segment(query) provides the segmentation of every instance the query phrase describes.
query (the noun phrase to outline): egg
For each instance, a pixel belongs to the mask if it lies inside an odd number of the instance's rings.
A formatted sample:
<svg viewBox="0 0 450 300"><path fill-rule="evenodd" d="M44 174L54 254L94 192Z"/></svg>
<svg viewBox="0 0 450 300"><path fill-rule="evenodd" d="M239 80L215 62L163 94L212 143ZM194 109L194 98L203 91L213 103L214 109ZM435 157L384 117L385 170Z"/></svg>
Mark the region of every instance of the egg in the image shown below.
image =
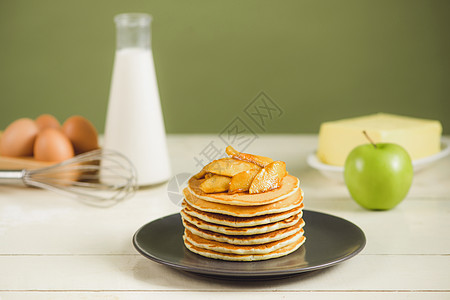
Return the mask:
<svg viewBox="0 0 450 300"><path fill-rule="evenodd" d="M78 154L93 150L99 148L98 141L98 135L96 129L90 121L83 117L78 115L76 115L69 118L64 122L62 130L65 135L69 138L73 145L76 154Z"/></svg>
<svg viewBox="0 0 450 300"><path fill-rule="evenodd" d="M74 150L71 142L67 136L60 130L55 128L47 128L38 133L34 145L34 159L41 161L60 162L73 157L74 155Z"/></svg>
<svg viewBox="0 0 450 300"><path fill-rule="evenodd" d="M50 114L42 114L35 119L35 121L40 131L41 131L46 128L61 128L60 122L52 115Z"/></svg>
<svg viewBox="0 0 450 300"><path fill-rule="evenodd" d="M0 154L4 156L16 157L25 156L33 156L33 146L37 135L39 130L37 124L32 119L26 118L22 118L13 122L6 128L1 137L0 142Z"/></svg>

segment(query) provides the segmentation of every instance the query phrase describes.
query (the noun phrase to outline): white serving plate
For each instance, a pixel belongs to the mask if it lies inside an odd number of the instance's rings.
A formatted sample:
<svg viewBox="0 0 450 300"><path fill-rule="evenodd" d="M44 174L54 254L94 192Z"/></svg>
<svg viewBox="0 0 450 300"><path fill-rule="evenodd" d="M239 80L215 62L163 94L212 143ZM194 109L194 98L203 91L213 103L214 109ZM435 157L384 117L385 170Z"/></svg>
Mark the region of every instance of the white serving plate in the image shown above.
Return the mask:
<svg viewBox="0 0 450 300"><path fill-rule="evenodd" d="M345 167L340 166L336 166L323 163L316 157L316 153L315 151L307 156L307 161L308 165L315 169L319 170L324 176L333 180L340 182L344 182L343 172ZM445 141L444 138L441 142L441 150L440 152L430 156L412 161L414 172L417 172L430 166L437 161L442 158L446 156L450 153L449 141Z"/></svg>

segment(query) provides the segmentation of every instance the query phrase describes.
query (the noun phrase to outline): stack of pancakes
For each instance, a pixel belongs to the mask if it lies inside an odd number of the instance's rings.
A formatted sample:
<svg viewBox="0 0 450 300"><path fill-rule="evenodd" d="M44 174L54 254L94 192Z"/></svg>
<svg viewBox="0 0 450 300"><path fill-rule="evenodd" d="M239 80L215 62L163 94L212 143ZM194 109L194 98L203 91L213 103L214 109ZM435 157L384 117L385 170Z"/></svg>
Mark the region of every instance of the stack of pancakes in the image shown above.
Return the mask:
<svg viewBox="0 0 450 300"><path fill-rule="evenodd" d="M280 188L259 194L239 193L232 194L224 193L204 193L199 187L203 179L197 179L193 177L189 180L188 185L184 190L183 208L181 214L185 231L183 236L185 245L190 251L206 257L234 261L251 261L264 260L283 256L295 251L304 243L305 239L303 228L305 224L302 218L303 200L303 193L299 186L299 181L295 176L288 175L283 178Z"/></svg>

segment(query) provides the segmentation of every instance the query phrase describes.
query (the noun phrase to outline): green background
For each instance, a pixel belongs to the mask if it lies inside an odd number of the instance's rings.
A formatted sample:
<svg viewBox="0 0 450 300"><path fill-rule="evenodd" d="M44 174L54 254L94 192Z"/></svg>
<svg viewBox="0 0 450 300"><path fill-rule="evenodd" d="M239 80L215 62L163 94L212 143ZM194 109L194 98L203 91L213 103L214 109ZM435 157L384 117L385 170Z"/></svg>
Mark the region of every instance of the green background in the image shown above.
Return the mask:
<svg viewBox="0 0 450 300"><path fill-rule="evenodd" d="M166 128L169 133L220 133L235 117L242 117L256 132L279 133L316 133L321 122L377 112L385 112L441 120L446 134L450 133L450 38L450 0L424 0L351 0L288 1L238 0L216 1L206 0L184 1L158 0L154 1L84 0L0 0L0 129L19 117L35 117L42 113L52 113L61 121L73 114L80 114L91 120L99 131L103 133L115 47L114 15L125 12L145 12L153 15L153 50ZM244 109L263 90L283 111L281 117L271 120L262 130L245 118Z"/></svg>

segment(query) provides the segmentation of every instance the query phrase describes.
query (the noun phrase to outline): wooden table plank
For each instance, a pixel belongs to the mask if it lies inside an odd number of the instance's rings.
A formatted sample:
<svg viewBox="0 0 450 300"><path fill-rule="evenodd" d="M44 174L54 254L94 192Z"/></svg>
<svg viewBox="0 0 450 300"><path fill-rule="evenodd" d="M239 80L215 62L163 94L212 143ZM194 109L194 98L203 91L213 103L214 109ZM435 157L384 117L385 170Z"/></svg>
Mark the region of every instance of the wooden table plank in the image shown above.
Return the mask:
<svg viewBox="0 0 450 300"><path fill-rule="evenodd" d="M256 292L232 292L222 291L204 292L200 291L194 292L181 291L177 292L169 291L159 292L143 291L121 292L90 292L56 291L30 292L0 292L0 299L5 300L37 300L60 299L70 300L75 299L91 300L100 299L105 300L126 299L131 300L148 299L157 300L161 299L166 300L175 299L194 300L207 299L226 300L233 299L262 300L277 299L296 300L300 299L317 300L329 299L338 300L417 300L421 299L438 300L448 300L448 293L444 292L418 292L400 291L366 292L362 291L348 292L318 292L312 291L302 292L278 291Z"/></svg>
<svg viewBox="0 0 450 300"><path fill-rule="evenodd" d="M82 205L66 199L61 199L47 191L33 191L29 200L19 200L1 193L0 198L2 205L0 211L0 254L136 254L131 245L131 239L136 230L146 223L162 216L178 212L179 208L167 198L165 186L158 189L139 192L134 198L109 209L86 208ZM450 254L450 240L447 231L450 226L450 201L431 199L425 201L421 199L408 199L392 211L374 212L364 210L350 199L310 199L305 190L305 208L335 215L346 219L361 227L367 236L366 254Z"/></svg>
<svg viewBox="0 0 450 300"><path fill-rule="evenodd" d="M350 260L333 267L282 280L258 281L247 282L243 281L230 281L205 277L178 271L148 260L139 255L108 255L38 256L0 256L0 291L40 290L109 291L133 291L137 290L168 291L182 290L189 291L212 291L216 290L231 291L236 290L253 291L359 291L449 291L448 274L450 267L450 259L448 255L360 255Z"/></svg>

